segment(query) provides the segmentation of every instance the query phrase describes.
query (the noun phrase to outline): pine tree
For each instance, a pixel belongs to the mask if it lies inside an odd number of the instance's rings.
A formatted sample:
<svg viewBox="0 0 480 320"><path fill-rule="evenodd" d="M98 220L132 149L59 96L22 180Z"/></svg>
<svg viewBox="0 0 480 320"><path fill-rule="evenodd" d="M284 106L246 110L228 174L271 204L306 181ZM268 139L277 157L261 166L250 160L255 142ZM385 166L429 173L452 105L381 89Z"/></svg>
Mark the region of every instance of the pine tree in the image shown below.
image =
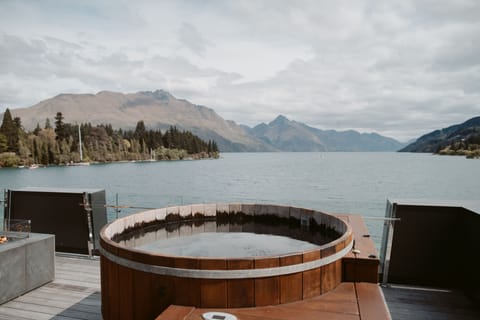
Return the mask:
<svg viewBox="0 0 480 320"><path fill-rule="evenodd" d="M7 151L10 152L18 153L19 149L19 129L15 121L13 120L9 109L7 108L4 114L2 124L0 127L0 134L2 134L6 137L7 141Z"/></svg>
<svg viewBox="0 0 480 320"><path fill-rule="evenodd" d="M194 138L192 139L191 150L189 150L189 153L194 154L196 154L200 152L200 149L199 144L197 140L197 139Z"/></svg>
<svg viewBox="0 0 480 320"><path fill-rule="evenodd" d="M0 153L6 152L8 149L8 145L6 136L0 133Z"/></svg>
<svg viewBox="0 0 480 320"><path fill-rule="evenodd" d="M52 128L50 123L50 119L48 118L46 118L45 123L44 129L50 129Z"/></svg>
<svg viewBox="0 0 480 320"><path fill-rule="evenodd" d="M32 153L33 161L34 163L38 163L39 162L40 150L38 146L37 138L34 138L33 141L32 150L33 148Z"/></svg>
<svg viewBox="0 0 480 320"><path fill-rule="evenodd" d="M48 145L47 143L43 143L40 149L40 154L39 159L41 164L48 165L49 163L49 158Z"/></svg>
<svg viewBox="0 0 480 320"><path fill-rule="evenodd" d="M145 140L146 136L146 128L143 120L139 121L138 120L136 127L134 135L135 138L139 140Z"/></svg>
<svg viewBox="0 0 480 320"><path fill-rule="evenodd" d="M38 135L41 130L39 123L37 123L37 125L33 132L34 135L38 136Z"/></svg>
<svg viewBox="0 0 480 320"><path fill-rule="evenodd" d="M167 130L163 136L162 138L163 146L166 148L172 148L173 143L172 141L171 130Z"/></svg>
<svg viewBox="0 0 480 320"><path fill-rule="evenodd" d="M19 130L22 129L21 121L20 117L15 117L13 120L13 121L15 124L15 125Z"/></svg>
<svg viewBox="0 0 480 320"><path fill-rule="evenodd" d="M64 118L61 112L57 112L56 116L55 117L55 126L56 140L61 141L65 139L66 137L65 129L65 125L63 121Z"/></svg>
<svg viewBox="0 0 480 320"><path fill-rule="evenodd" d="M158 159L182 159L188 154L198 154L206 152L211 156L216 156L213 152L218 149L215 142L211 140L207 142L201 139L190 131L178 130L175 126L171 126L164 134L159 130L147 130L143 121L139 121L134 130L113 129L110 124L103 124L94 126L90 123L79 124L83 142L83 156L92 160L102 161L135 160L147 159L149 151L156 150ZM46 165L67 163L78 158L78 130L79 126L64 122L64 117L59 111L56 115L53 129L47 117L44 130L37 124L36 128L28 134L23 130L20 117L12 119L11 113L7 109L0 127L0 153L7 152L12 152L12 145L17 158L24 163L41 163Z"/></svg>
<svg viewBox="0 0 480 320"><path fill-rule="evenodd" d="M219 151L217 144L213 139L212 142L212 151L216 153L220 152Z"/></svg>

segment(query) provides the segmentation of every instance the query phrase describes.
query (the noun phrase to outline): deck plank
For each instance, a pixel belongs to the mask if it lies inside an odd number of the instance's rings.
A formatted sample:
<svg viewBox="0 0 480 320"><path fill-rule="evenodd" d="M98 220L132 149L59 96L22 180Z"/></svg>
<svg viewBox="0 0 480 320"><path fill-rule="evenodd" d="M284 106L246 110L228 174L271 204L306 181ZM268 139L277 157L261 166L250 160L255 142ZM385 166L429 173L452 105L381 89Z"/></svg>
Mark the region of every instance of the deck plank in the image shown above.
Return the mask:
<svg viewBox="0 0 480 320"><path fill-rule="evenodd" d="M56 307L64 309L71 308L74 310L94 313L98 311L100 306L98 303L97 305L93 304L83 303L83 299L81 302L72 304L72 301L58 300L54 300L50 299L31 296L25 297L27 296L23 296L16 299L15 298L15 302L30 304L36 306Z"/></svg>
<svg viewBox="0 0 480 320"><path fill-rule="evenodd" d="M378 320L391 320L391 314L390 314L380 287L365 283L356 283L355 286L358 301L358 305L361 319Z"/></svg>

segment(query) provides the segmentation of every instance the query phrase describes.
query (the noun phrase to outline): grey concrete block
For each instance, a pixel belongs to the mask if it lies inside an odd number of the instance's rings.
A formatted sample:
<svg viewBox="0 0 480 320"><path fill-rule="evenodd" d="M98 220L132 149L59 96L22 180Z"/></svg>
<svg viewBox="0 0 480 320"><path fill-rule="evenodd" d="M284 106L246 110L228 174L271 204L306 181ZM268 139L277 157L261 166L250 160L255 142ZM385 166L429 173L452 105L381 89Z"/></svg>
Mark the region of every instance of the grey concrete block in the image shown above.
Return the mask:
<svg viewBox="0 0 480 320"><path fill-rule="evenodd" d="M26 288L26 276L25 272L26 256L26 247L16 248L17 249L6 250L0 253L0 304L5 302L18 296L24 292ZM11 244L7 244L6 246Z"/></svg>
<svg viewBox="0 0 480 320"><path fill-rule="evenodd" d="M52 281L54 277L54 251L55 249L54 236L50 235L31 233L29 238L14 241L0 246L0 304L4 303L46 283Z"/></svg>
<svg viewBox="0 0 480 320"><path fill-rule="evenodd" d="M35 288L53 280L55 272L54 267L54 258L55 244L54 237L48 237L32 243L26 246L26 288Z"/></svg>

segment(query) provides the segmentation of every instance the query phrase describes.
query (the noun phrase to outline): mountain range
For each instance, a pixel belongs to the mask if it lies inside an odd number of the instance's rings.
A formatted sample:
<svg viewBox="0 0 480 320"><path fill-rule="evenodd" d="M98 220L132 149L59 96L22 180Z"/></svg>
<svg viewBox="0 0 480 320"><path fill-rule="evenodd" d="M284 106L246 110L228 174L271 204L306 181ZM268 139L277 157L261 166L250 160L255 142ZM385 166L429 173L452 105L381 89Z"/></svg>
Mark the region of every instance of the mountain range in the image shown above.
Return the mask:
<svg viewBox="0 0 480 320"><path fill-rule="evenodd" d="M400 152L414 152L435 153L439 153L441 150L458 142L476 144L478 144L480 140L480 116L470 119L460 124L456 124L442 129L436 130L422 136L412 143L400 150Z"/></svg>
<svg viewBox="0 0 480 320"><path fill-rule="evenodd" d="M61 94L27 108L11 109L13 117L20 117L22 124L27 130L31 130L38 125L43 126L47 118L52 122L57 112L61 112L66 122L73 123L110 124L116 128L132 129L138 121L142 119L147 127L165 129L171 126L175 126L180 129L191 131L205 140L215 139L221 152L264 151L396 151L403 147L403 144L391 138L385 137L375 133L361 133L351 130L347 131L321 130L296 121L292 121L283 116L279 116L273 121L267 124L263 123L251 128L222 118L213 109L203 106L194 104L186 100L178 99L164 90L156 90L125 94L107 91L102 91L96 94Z"/></svg>
<svg viewBox="0 0 480 320"><path fill-rule="evenodd" d="M362 133L352 130L345 131L323 130L311 127L303 123L289 120L285 117L281 115L268 124L263 123L256 126L253 129L245 128L250 134L267 144L281 151L395 151L402 147L403 144L391 138L385 137L375 133Z"/></svg>

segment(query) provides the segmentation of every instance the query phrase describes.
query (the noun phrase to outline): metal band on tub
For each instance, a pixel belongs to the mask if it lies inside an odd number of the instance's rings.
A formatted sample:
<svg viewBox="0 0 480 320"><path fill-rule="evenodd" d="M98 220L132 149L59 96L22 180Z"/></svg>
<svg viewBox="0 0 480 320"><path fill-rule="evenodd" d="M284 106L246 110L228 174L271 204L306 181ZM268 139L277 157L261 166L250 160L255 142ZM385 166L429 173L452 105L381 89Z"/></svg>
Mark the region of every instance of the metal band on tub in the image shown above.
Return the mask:
<svg viewBox="0 0 480 320"><path fill-rule="evenodd" d="M269 268L249 269L217 270L206 270L177 268L146 264L119 257L105 250L101 246L100 251L101 255L107 259L122 266L139 271L156 274L186 278L209 279L232 279L259 278L293 274L318 268L336 261L340 259L344 256L352 249L353 241L351 241L345 248L329 256L315 260L307 262L292 265Z"/></svg>

